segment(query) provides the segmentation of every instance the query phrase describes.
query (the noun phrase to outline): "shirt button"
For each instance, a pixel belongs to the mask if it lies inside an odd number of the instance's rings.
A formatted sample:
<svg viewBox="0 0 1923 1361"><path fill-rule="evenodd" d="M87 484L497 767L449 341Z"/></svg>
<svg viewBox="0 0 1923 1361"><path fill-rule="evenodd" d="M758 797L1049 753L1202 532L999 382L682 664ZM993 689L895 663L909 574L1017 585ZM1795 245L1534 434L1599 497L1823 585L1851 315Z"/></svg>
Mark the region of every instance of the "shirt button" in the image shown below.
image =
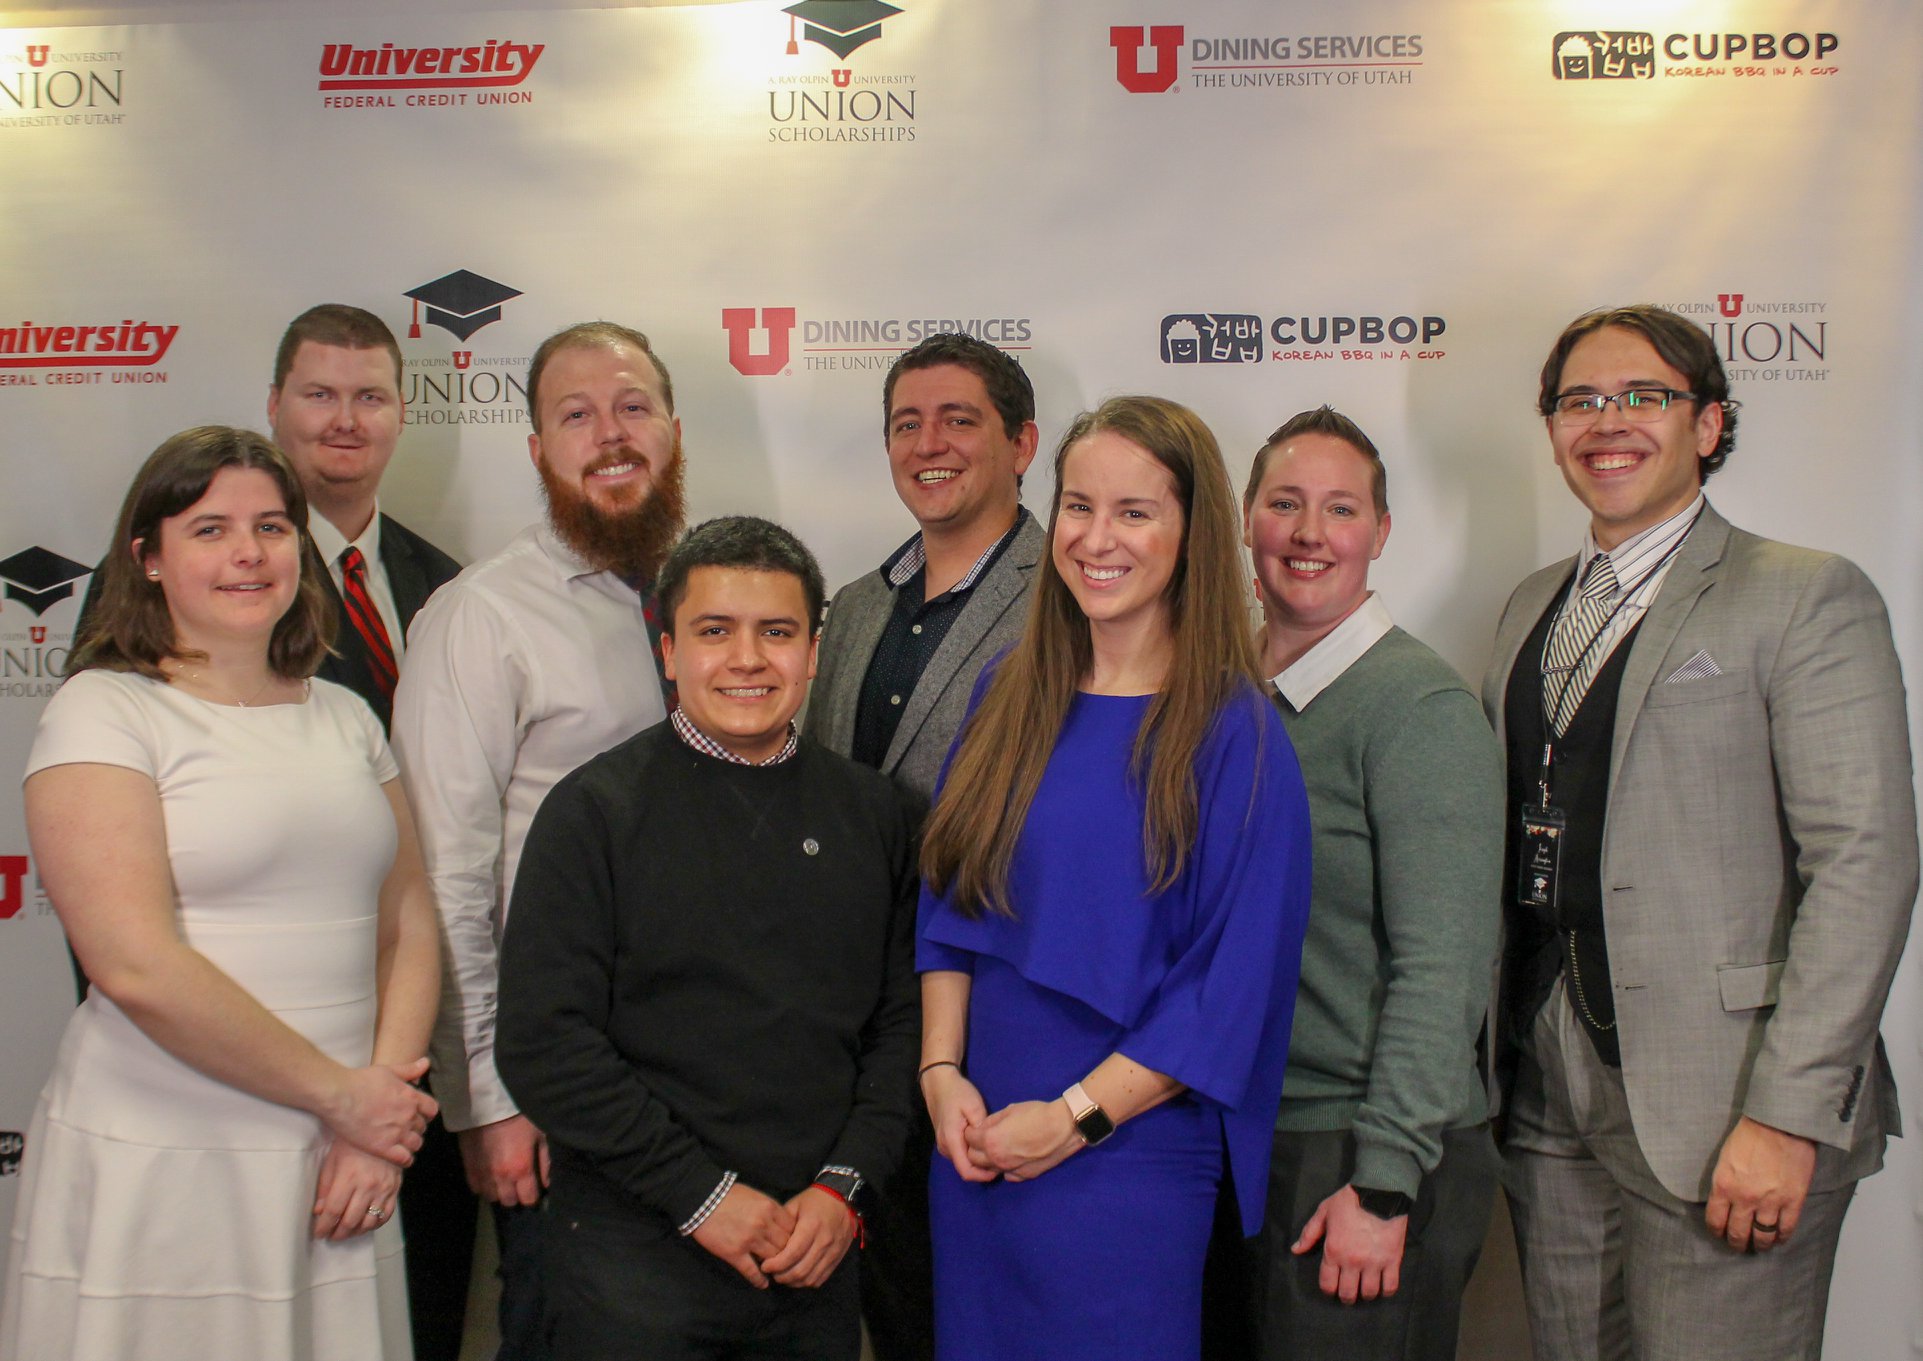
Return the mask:
<svg viewBox="0 0 1923 1361"><path fill-rule="evenodd" d="M901 696L898 694L891 696L890 701L891 705L899 706L901 702Z"/></svg>
<svg viewBox="0 0 1923 1361"><path fill-rule="evenodd" d="M915 635L920 635L923 630L922 625L916 624L911 627L911 633Z"/></svg>

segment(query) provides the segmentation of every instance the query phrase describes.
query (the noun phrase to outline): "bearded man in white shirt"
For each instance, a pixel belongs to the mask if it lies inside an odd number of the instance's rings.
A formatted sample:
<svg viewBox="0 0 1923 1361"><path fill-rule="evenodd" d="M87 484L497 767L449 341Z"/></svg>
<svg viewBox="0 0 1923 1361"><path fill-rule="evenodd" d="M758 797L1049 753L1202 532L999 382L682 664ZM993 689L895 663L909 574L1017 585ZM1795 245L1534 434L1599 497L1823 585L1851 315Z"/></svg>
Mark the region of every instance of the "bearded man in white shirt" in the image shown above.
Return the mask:
<svg viewBox="0 0 1923 1361"><path fill-rule="evenodd" d="M493 1049L498 982L498 942L528 826L552 784L584 762L666 716L652 580L683 522L683 457L669 374L643 333L596 321L563 329L538 347L529 371L530 453L544 487L548 516L434 595L409 634L409 664L396 698L392 740L418 824L447 939L448 969L433 1051L433 1080L449 1127L458 1133L470 1184L494 1205L502 1262L501 1361L535 1361L551 1355L544 1335L539 1204L547 1178L547 1152L541 1132L519 1113L496 1072Z"/></svg>

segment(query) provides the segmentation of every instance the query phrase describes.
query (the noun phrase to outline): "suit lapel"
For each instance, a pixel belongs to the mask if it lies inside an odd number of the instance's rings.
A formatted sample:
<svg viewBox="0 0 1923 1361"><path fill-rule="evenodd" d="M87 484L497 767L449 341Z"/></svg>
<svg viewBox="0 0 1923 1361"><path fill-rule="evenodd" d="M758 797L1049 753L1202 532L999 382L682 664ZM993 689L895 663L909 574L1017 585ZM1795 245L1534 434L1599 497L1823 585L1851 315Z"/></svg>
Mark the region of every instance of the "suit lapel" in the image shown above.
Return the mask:
<svg viewBox="0 0 1923 1361"><path fill-rule="evenodd" d="M1521 648L1543 613L1568 583L1575 561L1573 556L1537 572L1518 586L1500 625L1494 648L1495 663L1492 670L1492 684L1485 686L1485 707L1500 744L1507 750L1505 695Z"/></svg>
<svg viewBox="0 0 1923 1361"><path fill-rule="evenodd" d="M867 668L893 609L894 591L885 586L865 608L836 611L836 628L846 633L836 641L836 654L839 660L830 686L820 698L823 711L823 728L811 736L832 750L844 753L852 749L858 706Z"/></svg>
<svg viewBox="0 0 1923 1361"><path fill-rule="evenodd" d="M1610 797L1613 801L1616 782L1621 773L1629 740L1663 661L1699 597L1712 585L1723 557L1730 531L1729 523L1707 504L1677 555L1656 598L1642 620L1624 668L1617 703L1610 767Z"/></svg>
<svg viewBox="0 0 1923 1361"><path fill-rule="evenodd" d="M911 694L882 765L883 773L893 774L938 703L955 680L960 669L1019 596L1040 555L1041 528L1028 518L998 563L971 588L970 597L921 676ZM966 683L972 686L976 677L970 674Z"/></svg>
<svg viewBox="0 0 1923 1361"><path fill-rule="evenodd" d="M394 521L382 514L382 526L380 556L394 600L403 635L430 592L426 575L408 543L406 535Z"/></svg>

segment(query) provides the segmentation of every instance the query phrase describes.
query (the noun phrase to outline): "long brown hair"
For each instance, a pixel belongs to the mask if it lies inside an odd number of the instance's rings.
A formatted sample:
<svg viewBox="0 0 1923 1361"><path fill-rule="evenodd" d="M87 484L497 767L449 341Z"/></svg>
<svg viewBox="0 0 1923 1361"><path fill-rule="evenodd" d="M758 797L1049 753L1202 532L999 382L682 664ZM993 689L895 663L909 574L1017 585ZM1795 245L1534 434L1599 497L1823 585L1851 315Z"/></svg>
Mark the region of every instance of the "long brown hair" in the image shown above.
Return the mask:
<svg viewBox="0 0 1923 1361"><path fill-rule="evenodd" d="M1079 416L1060 440L1054 463L1057 498L1048 523L1051 544L1057 525L1064 462L1073 445L1105 430L1141 446L1169 472L1183 507L1183 542L1166 592L1173 656L1163 687L1148 707L1134 744L1131 772L1147 791L1141 841L1153 892L1165 889L1181 875L1196 835L1200 815L1193 760L1213 721L1240 689L1256 698L1256 661L1244 598L1237 505L1216 438L1196 414L1177 403L1154 397L1125 395ZM1089 622L1055 567L1052 553L1045 556L1020 641L1001 664L961 739L927 828L922 851L922 875L937 892L949 892L962 913L1014 915L1006 890L1014 849L1077 688L1090 674L1093 657Z"/></svg>
<svg viewBox="0 0 1923 1361"><path fill-rule="evenodd" d="M281 452L264 436L242 429L207 425L186 430L164 441L140 468L125 498L101 573L101 592L67 668L69 676L90 668L134 672L156 679L167 679L160 662L167 659L198 660L200 655L179 647L171 614L160 585L147 579L132 549L137 540L150 552L158 547L161 521L184 512L204 498L216 475L226 468L256 469L267 473L278 486L300 541L300 581L294 600L273 631L268 650L268 666L278 676L295 680L312 675L329 649L336 629L336 609L321 582L326 571L307 529L307 502L300 483Z"/></svg>

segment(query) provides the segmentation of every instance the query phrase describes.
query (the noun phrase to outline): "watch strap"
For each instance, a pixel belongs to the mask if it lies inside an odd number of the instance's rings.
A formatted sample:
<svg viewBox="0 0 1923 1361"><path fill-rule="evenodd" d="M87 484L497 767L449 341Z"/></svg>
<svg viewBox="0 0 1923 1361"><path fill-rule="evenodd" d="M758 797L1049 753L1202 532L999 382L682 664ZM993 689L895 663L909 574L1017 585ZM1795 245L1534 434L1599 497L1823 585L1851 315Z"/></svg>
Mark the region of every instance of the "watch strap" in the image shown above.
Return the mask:
<svg viewBox="0 0 1923 1361"><path fill-rule="evenodd" d="M1062 1094L1078 1134L1086 1145L1093 1146L1102 1142L1115 1132L1116 1125L1106 1111L1085 1092L1079 1080Z"/></svg>

